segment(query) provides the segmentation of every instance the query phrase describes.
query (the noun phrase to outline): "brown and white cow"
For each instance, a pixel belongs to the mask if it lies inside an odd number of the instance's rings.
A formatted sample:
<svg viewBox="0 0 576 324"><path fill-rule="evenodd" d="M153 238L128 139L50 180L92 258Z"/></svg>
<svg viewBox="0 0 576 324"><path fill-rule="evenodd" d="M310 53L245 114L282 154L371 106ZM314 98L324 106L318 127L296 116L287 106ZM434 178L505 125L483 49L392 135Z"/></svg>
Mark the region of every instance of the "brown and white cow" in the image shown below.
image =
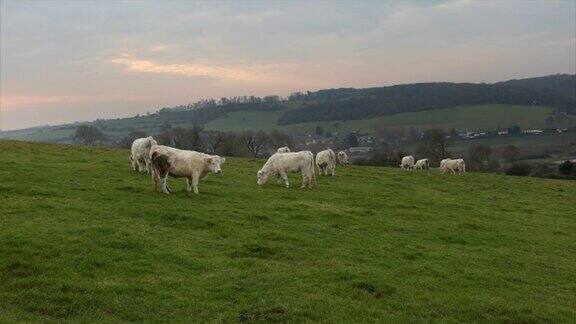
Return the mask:
<svg viewBox="0 0 576 324"><path fill-rule="evenodd" d="M193 190L195 194L198 194L198 186L199 180L203 179L211 172L217 174L221 173L221 164L225 163L225 158L217 155L210 155L203 153L194 151L182 150L160 145L153 145L150 150L150 157L152 168L152 177L154 185L154 190L157 190L157 185L159 181L161 185L161 189L165 194L169 194L170 190L167 184L167 176L170 175L174 177L182 177L186 178L187 184L187 191L190 192Z"/></svg>

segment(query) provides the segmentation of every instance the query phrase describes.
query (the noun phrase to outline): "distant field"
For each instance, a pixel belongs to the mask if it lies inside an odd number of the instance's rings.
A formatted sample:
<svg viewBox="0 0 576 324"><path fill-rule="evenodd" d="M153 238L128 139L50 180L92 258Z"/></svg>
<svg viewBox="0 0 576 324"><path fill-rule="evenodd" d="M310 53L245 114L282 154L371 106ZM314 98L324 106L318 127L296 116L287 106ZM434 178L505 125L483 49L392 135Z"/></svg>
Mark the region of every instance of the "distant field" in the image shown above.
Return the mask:
<svg viewBox="0 0 576 324"><path fill-rule="evenodd" d="M570 131L570 133L524 136L505 136L493 138L484 138L461 140L454 141L450 149L452 151L462 152L467 151L470 146L475 145L486 145L491 147L495 151L499 151L508 145L512 145L516 146L525 152L542 152L558 150L569 151L576 153L576 133Z"/></svg>
<svg viewBox="0 0 576 324"><path fill-rule="evenodd" d="M299 190L297 176L290 177L295 188L286 189L274 182L258 188L255 175L263 160L228 158L221 176L211 175L201 183L198 197L184 192L184 180L169 179L175 192L169 196L152 192L149 176L132 173L124 150L0 141L0 283L0 322L334 322L353 323L376 322L446 322L571 323L576 316L576 257L573 234L576 230L576 182L469 173L462 176L442 175L433 170L426 172L402 172L397 169L352 166L337 169L335 177L320 177L317 189Z"/></svg>
<svg viewBox="0 0 576 324"><path fill-rule="evenodd" d="M502 127L518 125L522 128L535 128L546 127L545 120L552 112L552 108L532 106L490 105L481 106L466 106L392 115L369 119L342 121L312 122L282 126L275 125L277 120L284 111L265 112L245 111L228 113L226 117L220 118L205 124L205 128L209 130L237 131L252 130L264 130L279 129L292 134L313 134L317 126L322 126L324 130L339 133L346 133L352 131L372 132L376 130L385 130L406 129L412 127L423 130L433 127L441 127L447 129L455 128L461 130L492 130ZM173 127L192 127L194 122L189 120L185 111L170 113L170 119L166 116L146 116L138 118L130 118L107 121L104 131L108 136L115 138L121 138L132 130L142 130L150 134L157 133L161 125L168 120ZM75 129L58 130L54 129L29 129L27 130L0 133L0 139L13 139L33 141L58 142L68 142Z"/></svg>
<svg viewBox="0 0 576 324"><path fill-rule="evenodd" d="M368 119L341 121L313 122L282 126L276 126L276 120L283 112L256 113L252 112L236 112L228 114L228 117L215 120L205 125L209 129L216 129L237 131L252 129L262 129L266 130L276 128L286 131L300 133L305 132L312 133L317 126L322 126L325 131L341 132L358 131L372 131L380 129L388 130L414 127L421 130L433 127L452 128L472 130L486 129L491 130L501 127L509 127L517 124L522 128L546 127L545 120L552 112L553 108L534 106L490 105L483 105L479 106L466 106L409 113L405 113Z"/></svg>

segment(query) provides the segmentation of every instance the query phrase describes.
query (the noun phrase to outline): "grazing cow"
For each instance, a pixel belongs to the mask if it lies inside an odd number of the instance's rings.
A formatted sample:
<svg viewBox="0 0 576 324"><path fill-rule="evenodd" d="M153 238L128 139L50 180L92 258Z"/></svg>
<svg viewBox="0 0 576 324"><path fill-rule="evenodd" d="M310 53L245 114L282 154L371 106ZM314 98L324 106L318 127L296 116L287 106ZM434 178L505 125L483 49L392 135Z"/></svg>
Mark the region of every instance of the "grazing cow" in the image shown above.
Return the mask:
<svg viewBox="0 0 576 324"><path fill-rule="evenodd" d="M402 170L413 170L415 162L414 161L414 157L410 155L411 156L406 156L402 158L400 166Z"/></svg>
<svg viewBox="0 0 576 324"><path fill-rule="evenodd" d="M187 191L190 192L193 190L195 194L198 194L198 185L199 181L207 176L210 172L218 174L221 173L221 164L225 163L225 158L217 155L210 155L203 153L194 151L182 150L160 145L154 145L150 150L150 157L152 168L152 176L155 192L157 189L157 183L160 182L162 191L168 195L171 191L167 184L166 180L168 175L176 177L185 177L187 181Z"/></svg>
<svg viewBox="0 0 576 324"><path fill-rule="evenodd" d="M349 164L349 161L348 156L345 151L339 151L338 154L338 161L340 166L343 166Z"/></svg>
<svg viewBox="0 0 576 324"><path fill-rule="evenodd" d="M291 152L290 148L286 146L282 147L281 147L277 149L277 153L287 153Z"/></svg>
<svg viewBox="0 0 576 324"><path fill-rule="evenodd" d="M423 170L429 169L429 160L427 159L421 159L417 161L414 166L414 169L418 169Z"/></svg>
<svg viewBox="0 0 576 324"><path fill-rule="evenodd" d="M466 172L465 167L465 163L463 159L445 159L447 160L442 160L440 168L441 171L445 173L445 172L450 171L455 175L457 170L459 174L464 173Z"/></svg>
<svg viewBox="0 0 576 324"><path fill-rule="evenodd" d="M292 152L272 155L257 173L257 182L259 186L265 184L270 176L280 176L284 181L287 188L289 188L289 183L287 174L293 172L300 172L302 175L302 183L301 188L305 188L307 185L310 189L315 183L314 157L311 151L302 151L298 152Z"/></svg>
<svg viewBox="0 0 576 324"><path fill-rule="evenodd" d="M447 161L452 160L449 158L447 158L442 160L441 159L439 169L441 172L445 172L446 171L445 169L445 165Z"/></svg>
<svg viewBox="0 0 576 324"><path fill-rule="evenodd" d="M316 158L316 164L320 170L319 171L320 174L328 175L329 172L333 176L335 175L336 161L336 155L332 149L327 149L317 153Z"/></svg>
<svg viewBox="0 0 576 324"><path fill-rule="evenodd" d="M149 173L151 172L151 168L149 155L150 149L153 145L157 145L157 143L152 136L145 138L139 138L133 141L131 148L131 153L130 158L132 165L134 171L144 172L145 171Z"/></svg>

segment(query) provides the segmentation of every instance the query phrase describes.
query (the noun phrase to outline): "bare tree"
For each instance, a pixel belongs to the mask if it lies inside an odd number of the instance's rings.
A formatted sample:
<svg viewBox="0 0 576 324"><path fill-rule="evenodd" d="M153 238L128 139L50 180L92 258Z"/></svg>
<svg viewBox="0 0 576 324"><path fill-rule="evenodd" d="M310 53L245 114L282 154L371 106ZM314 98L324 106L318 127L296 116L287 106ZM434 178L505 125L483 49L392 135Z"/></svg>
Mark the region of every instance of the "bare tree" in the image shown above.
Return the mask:
<svg viewBox="0 0 576 324"><path fill-rule="evenodd" d="M80 144L92 146L102 142L106 139L104 135L97 127L90 125L81 125L75 130L74 140Z"/></svg>
<svg viewBox="0 0 576 324"><path fill-rule="evenodd" d="M138 138L143 138L149 136L145 133L147 132L139 131L132 131L119 142L119 146L123 148L130 148L134 140Z"/></svg>
<svg viewBox="0 0 576 324"><path fill-rule="evenodd" d="M507 161L505 162L514 162L519 159L520 151L517 146L512 145L508 145L510 146L505 147L502 153L502 157Z"/></svg>
<svg viewBox="0 0 576 324"><path fill-rule="evenodd" d="M270 139L268 135L263 131L253 132L255 131L246 131L240 134L240 139L252 156L255 157L259 156L269 143Z"/></svg>
<svg viewBox="0 0 576 324"><path fill-rule="evenodd" d="M217 131L206 131L201 133L201 140L204 146L208 152L213 153L219 152L219 150L223 145L227 135L225 132Z"/></svg>
<svg viewBox="0 0 576 324"><path fill-rule="evenodd" d="M274 130L270 131L270 140L275 149L276 148L286 146L291 147L289 148L294 148L295 144L294 141L291 136L278 130L274 129Z"/></svg>
<svg viewBox="0 0 576 324"><path fill-rule="evenodd" d="M422 141L417 150L418 154L428 158L436 163L445 158L449 157L448 147L451 143L447 136L446 132L440 128L433 128L424 132L424 135Z"/></svg>

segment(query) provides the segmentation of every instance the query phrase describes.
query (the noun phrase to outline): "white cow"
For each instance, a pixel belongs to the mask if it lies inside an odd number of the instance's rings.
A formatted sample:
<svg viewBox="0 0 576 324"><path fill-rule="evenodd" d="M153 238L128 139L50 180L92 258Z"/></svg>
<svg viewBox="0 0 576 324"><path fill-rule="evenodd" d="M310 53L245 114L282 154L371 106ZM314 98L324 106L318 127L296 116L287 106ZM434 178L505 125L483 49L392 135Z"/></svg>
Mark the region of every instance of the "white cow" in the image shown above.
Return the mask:
<svg viewBox="0 0 576 324"><path fill-rule="evenodd" d="M441 159L439 169L441 172L445 172L446 171L445 169L445 165L447 161L452 160L449 158L447 158L442 160Z"/></svg>
<svg viewBox="0 0 576 324"><path fill-rule="evenodd" d="M418 169L423 170L429 169L429 160L427 159L421 159L417 161L414 166L414 169Z"/></svg>
<svg viewBox="0 0 576 324"><path fill-rule="evenodd" d="M150 149L153 145L157 145L157 141L151 136L144 138L139 138L133 141L131 148L131 153L130 158L132 165L134 171L144 172L145 171L149 173L151 172L151 168L149 155Z"/></svg>
<svg viewBox="0 0 576 324"><path fill-rule="evenodd" d="M414 157L410 155L411 156L406 156L402 158L401 163L400 165L399 165L402 170L413 170L415 162L414 161Z"/></svg>
<svg viewBox="0 0 576 324"><path fill-rule="evenodd" d="M451 171L455 175L457 170L459 174L464 173L466 172L465 167L465 163L463 159L446 159L441 161L441 163L440 170L445 173L446 172Z"/></svg>
<svg viewBox="0 0 576 324"><path fill-rule="evenodd" d="M338 154L338 159L339 165L343 166L349 164L349 161L348 156L345 151L339 151Z"/></svg>
<svg viewBox="0 0 576 324"><path fill-rule="evenodd" d="M327 149L317 153L316 158L316 164L320 169L319 173L327 176L329 172L333 176L335 175L336 161L336 155L332 149Z"/></svg>
<svg viewBox="0 0 576 324"><path fill-rule="evenodd" d="M277 153L287 153L291 152L290 148L286 146L282 147L281 147L277 149Z"/></svg>
<svg viewBox="0 0 576 324"><path fill-rule="evenodd" d="M195 194L198 194L198 186L199 180L205 178L210 172L218 174L221 173L221 164L225 163L225 158L217 155L210 155L203 153L194 151L182 150L160 145L153 145L150 150L150 157L152 168L152 177L154 185L154 190L157 190L157 183L160 182L162 191L168 195L171 191L167 184L166 180L168 175L176 177L185 177L187 181L187 191L190 192L193 190Z"/></svg>
<svg viewBox="0 0 576 324"><path fill-rule="evenodd" d="M306 184L310 189L316 183L314 165L314 157L311 151L302 151L298 152L291 152L279 154L275 154L270 157L264 165L257 173L257 182L259 186L265 184L270 176L280 176L284 181L287 188L289 188L288 173L295 172L300 172L302 175L302 183L301 188L305 188Z"/></svg>

